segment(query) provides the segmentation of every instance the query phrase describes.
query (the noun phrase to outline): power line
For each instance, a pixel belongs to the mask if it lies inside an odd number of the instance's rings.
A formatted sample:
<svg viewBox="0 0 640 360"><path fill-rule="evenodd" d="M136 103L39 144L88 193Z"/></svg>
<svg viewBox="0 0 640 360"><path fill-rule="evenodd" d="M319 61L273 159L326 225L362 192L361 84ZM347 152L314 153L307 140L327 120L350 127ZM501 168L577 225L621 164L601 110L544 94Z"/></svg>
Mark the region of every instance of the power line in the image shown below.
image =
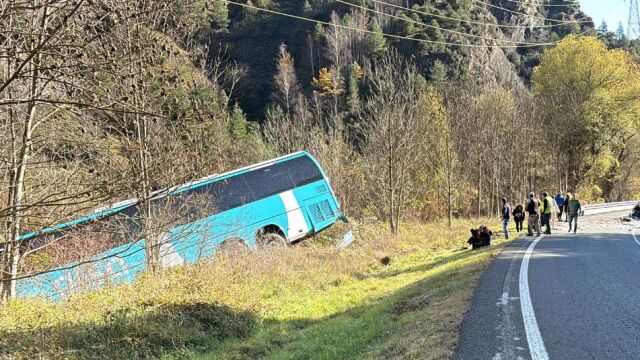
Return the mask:
<svg viewBox="0 0 640 360"><path fill-rule="evenodd" d="M472 1L494 8L514 14L540 20L558 23L562 25L569 24L573 22L589 23L592 21L589 20L581 21L589 17L584 17L580 19L572 21L558 20L539 17L533 16L527 14L512 10L496 5L491 4L481 0L472 0Z"/></svg>
<svg viewBox="0 0 640 360"><path fill-rule="evenodd" d="M546 0L541 0L541 2L534 2L530 3L516 0L505 0L512 3L513 3L525 5L532 5L546 7L562 7L575 5L579 5L578 1L565 0L566 4L545 4L544 1Z"/></svg>
<svg viewBox="0 0 640 360"><path fill-rule="evenodd" d="M431 28L459 35L490 41L501 42L513 44L539 46L539 43L531 42L520 42L507 39L499 39L473 34L463 32L440 27L435 25L427 24L423 22L414 20L410 18L406 18L382 12L345 1L341 0L334 0L343 4L377 14L389 17L410 23L429 28Z"/></svg>
<svg viewBox="0 0 640 360"><path fill-rule="evenodd" d="M442 19L447 20L459 21L465 23L477 25L482 25L491 27L502 28L520 29L541 28L550 28L562 26L567 24L548 24L529 26L502 24L489 23L475 20L470 20L432 13L416 9L406 7L399 5L394 4L379 0L370 0L376 3L399 9L423 15ZM573 20L567 23L577 23Z"/></svg>
<svg viewBox="0 0 640 360"><path fill-rule="evenodd" d="M389 38L424 43L457 47L478 48L493 48L497 47L502 48L522 48L544 46L549 46L557 44L559 41L548 42L544 43L538 43L535 45L492 45L461 43L456 43L434 40L418 39L399 35L384 33L384 32L380 35ZM343 29L370 34L377 34L376 32L369 30L356 28L340 24L318 20L281 12L273 10L236 2L231 0L226 0L227 3L245 8L264 12L290 18ZM593 29L589 29L575 35L584 35L595 30Z"/></svg>

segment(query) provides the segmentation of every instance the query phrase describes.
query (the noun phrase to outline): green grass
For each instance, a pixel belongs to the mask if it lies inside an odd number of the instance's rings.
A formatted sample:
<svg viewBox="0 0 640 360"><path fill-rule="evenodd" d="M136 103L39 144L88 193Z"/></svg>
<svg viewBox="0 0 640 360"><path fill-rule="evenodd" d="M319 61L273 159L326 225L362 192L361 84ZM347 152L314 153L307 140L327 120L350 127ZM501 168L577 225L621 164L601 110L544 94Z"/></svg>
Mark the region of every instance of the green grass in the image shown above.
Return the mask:
<svg viewBox="0 0 640 360"><path fill-rule="evenodd" d="M472 222L460 221L450 230L442 224L406 224L400 236L392 237L377 224L353 224L357 240L349 249L339 250L327 246L327 238L339 238L342 228L323 234L319 242L312 239L293 247L247 254L174 269L154 277L145 277L135 283L77 296L62 305L32 300L15 301L0 309L0 357L13 359L50 358L78 359L83 358L124 359L136 358L255 359L368 359L385 358L447 359L451 357L457 342L457 334L478 276L501 247L499 240L492 248L473 252L463 249Z"/></svg>

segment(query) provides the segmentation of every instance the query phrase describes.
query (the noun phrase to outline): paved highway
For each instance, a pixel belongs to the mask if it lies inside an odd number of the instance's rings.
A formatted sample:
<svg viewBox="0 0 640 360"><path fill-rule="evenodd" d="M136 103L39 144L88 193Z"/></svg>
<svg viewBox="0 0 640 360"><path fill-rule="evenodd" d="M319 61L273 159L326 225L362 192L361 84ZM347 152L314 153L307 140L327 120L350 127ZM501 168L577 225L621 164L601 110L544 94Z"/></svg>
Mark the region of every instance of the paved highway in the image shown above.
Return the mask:
<svg viewBox="0 0 640 360"><path fill-rule="evenodd" d="M459 343L455 358L461 360L484 359L498 360L505 359L640 359L640 230L632 231L632 225L622 225L618 222L603 221L603 217L587 220L588 233L566 234L564 226L553 235L540 238L524 238L512 243L493 262L481 278L461 330Z"/></svg>

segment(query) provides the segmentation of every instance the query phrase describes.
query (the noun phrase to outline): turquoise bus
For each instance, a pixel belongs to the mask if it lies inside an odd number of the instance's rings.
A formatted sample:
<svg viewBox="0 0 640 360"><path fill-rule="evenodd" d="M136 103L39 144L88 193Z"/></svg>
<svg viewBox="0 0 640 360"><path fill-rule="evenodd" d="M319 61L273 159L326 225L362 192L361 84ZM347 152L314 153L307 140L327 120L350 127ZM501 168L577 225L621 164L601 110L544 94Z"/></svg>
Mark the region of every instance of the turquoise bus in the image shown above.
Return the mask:
<svg viewBox="0 0 640 360"><path fill-rule="evenodd" d="M252 249L279 244L289 244L325 229L340 219L346 221L327 178L317 161L307 152L297 152L226 173L212 176L159 192L148 200L157 208L166 209L170 219L160 235L159 258L162 268L195 262L213 255L221 249L242 246ZM73 293L96 289L107 284L133 281L145 268L145 240L134 237L142 226L139 221L139 201L133 199L95 210L89 215L71 222L24 235L20 238L32 248L45 247L57 239L67 236L85 240L98 234L108 234L108 239L99 236L92 242L99 246L118 245L51 270L20 278L17 283L17 296L26 297L42 296L54 299L62 299ZM98 231L115 220L123 231Z"/></svg>

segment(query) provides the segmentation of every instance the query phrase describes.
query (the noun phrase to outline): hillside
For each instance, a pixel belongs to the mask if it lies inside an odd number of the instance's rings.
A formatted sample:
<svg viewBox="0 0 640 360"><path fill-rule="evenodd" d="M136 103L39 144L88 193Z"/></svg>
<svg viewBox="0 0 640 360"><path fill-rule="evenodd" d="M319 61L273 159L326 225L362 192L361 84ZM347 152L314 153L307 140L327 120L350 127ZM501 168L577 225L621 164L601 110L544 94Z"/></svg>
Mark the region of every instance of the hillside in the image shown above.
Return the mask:
<svg viewBox="0 0 640 360"><path fill-rule="evenodd" d="M256 1L253 5L284 13L327 22L333 22L352 28L402 36L414 39L456 44L470 44L479 45L500 44L505 48L465 47L387 38L345 29L336 29L278 15L229 5L229 20L228 31L216 33L210 40L210 49L228 48L230 57L247 71L239 82L235 96L252 119L261 119L274 91L273 79L276 74L276 61L279 46L284 43L296 62L295 70L301 85L306 93L311 93L311 81L322 67L343 67L355 61L364 66L386 48L395 47L417 64L420 73L427 78L435 76L450 79L471 79L481 85L505 84L511 87L529 83L533 67L538 64L545 46L526 45L515 49L514 44L552 43L572 33L592 33L593 23L579 9L579 5L554 0L541 5L509 0L496 0L414 1L395 0L375 1L312 1L296 2L276 1Z"/></svg>

